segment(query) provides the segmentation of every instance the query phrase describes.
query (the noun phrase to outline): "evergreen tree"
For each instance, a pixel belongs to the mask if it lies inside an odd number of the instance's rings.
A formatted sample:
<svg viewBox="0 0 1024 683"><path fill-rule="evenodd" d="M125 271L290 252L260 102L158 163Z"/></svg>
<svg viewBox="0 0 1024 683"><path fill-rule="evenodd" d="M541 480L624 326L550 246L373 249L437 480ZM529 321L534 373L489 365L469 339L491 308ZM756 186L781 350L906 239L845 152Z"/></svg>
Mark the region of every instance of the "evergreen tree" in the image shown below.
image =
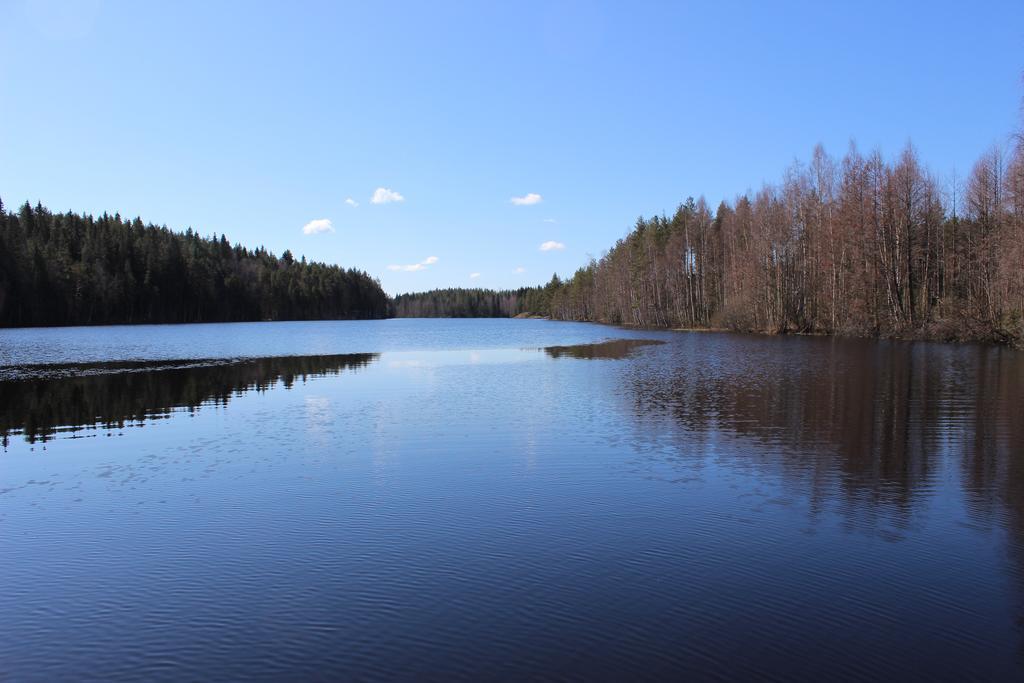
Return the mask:
<svg viewBox="0 0 1024 683"><path fill-rule="evenodd" d="M377 281L362 271L303 260L297 263L289 250L279 258L261 248L252 251L239 245L231 246L224 235L204 238L190 228L183 233L106 213L97 218L70 213L53 214L42 206L25 203L15 214L0 210L0 326L207 322L264 320L381 318L390 315L391 303Z"/></svg>

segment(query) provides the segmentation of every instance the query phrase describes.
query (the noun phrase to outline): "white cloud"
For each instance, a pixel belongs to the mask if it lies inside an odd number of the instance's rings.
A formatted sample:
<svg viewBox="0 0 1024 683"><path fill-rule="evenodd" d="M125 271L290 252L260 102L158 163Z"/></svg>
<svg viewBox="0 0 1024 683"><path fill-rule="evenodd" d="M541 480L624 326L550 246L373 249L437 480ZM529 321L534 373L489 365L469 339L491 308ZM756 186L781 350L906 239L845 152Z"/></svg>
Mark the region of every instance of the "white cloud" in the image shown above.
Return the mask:
<svg viewBox="0 0 1024 683"><path fill-rule="evenodd" d="M556 224L557 220L553 218L546 218L542 220L545 223Z"/></svg>
<svg viewBox="0 0 1024 683"><path fill-rule="evenodd" d="M519 266L514 269L514 273L520 274L525 272L526 271L525 267Z"/></svg>
<svg viewBox="0 0 1024 683"><path fill-rule="evenodd" d="M360 205L353 198L349 197L347 197L344 201L344 203L352 207L357 207Z"/></svg>
<svg viewBox="0 0 1024 683"><path fill-rule="evenodd" d="M472 279L476 279L480 277L482 273L476 272L475 272L469 274L469 278Z"/></svg>
<svg viewBox="0 0 1024 683"><path fill-rule="evenodd" d="M518 206L525 205L534 205L540 203L542 200L542 195L535 193L529 193L521 197L513 197L510 199L511 203Z"/></svg>
<svg viewBox="0 0 1024 683"><path fill-rule="evenodd" d="M323 219L316 219L309 222L302 228L303 234L310 235L335 232L330 220L325 218Z"/></svg>
<svg viewBox="0 0 1024 683"><path fill-rule="evenodd" d="M435 256L430 256L420 262L415 264L399 265L388 265L387 269L392 271L407 272L415 272L424 270L429 266L435 264L439 261L439 258Z"/></svg>
<svg viewBox="0 0 1024 683"><path fill-rule="evenodd" d="M394 202L404 202L405 198L398 192L384 187L378 187L375 191L371 199L371 203L376 204L382 204Z"/></svg>
<svg viewBox="0 0 1024 683"><path fill-rule="evenodd" d="M562 250L565 249L565 245L563 243L551 240L553 241L547 241L541 244L539 248L541 252L542 251Z"/></svg>

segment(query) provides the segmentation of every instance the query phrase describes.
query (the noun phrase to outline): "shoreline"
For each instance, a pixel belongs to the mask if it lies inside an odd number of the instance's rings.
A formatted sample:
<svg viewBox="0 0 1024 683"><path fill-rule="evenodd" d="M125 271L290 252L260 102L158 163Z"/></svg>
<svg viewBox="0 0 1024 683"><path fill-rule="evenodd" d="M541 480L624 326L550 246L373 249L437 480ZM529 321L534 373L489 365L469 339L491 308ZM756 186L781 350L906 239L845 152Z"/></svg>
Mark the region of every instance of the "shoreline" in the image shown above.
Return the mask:
<svg viewBox="0 0 1024 683"><path fill-rule="evenodd" d="M975 345L1019 351L1024 351L1024 338L1013 342L966 337L950 337L929 335L923 332L918 334L836 334L823 332L771 331L748 330L720 327L677 327L646 325L636 325L624 323L612 323L604 321L582 320L562 320L555 318L545 317L545 319L561 322L581 322L635 330L663 331L693 333L720 333L749 335L763 337L816 337L821 338L898 341L961 345Z"/></svg>
<svg viewBox="0 0 1024 683"><path fill-rule="evenodd" d="M878 334L834 333L807 331L768 331L717 327L679 327L618 323L596 320L566 320L543 315L522 313L515 316L505 317L456 317L433 316L424 317L398 316L379 318L341 318L176 322L130 322L54 325L0 326L0 333L6 331L29 330L117 327L144 327L148 326L171 327L182 325L242 325L260 323L343 322L365 322L408 319L469 320L477 319L538 320L585 323L636 330L689 333L719 333L753 335L765 337L824 337L840 339L887 340L964 345L969 344L1020 351L1024 351L1024 338L1000 340L963 336L932 335L926 331Z"/></svg>

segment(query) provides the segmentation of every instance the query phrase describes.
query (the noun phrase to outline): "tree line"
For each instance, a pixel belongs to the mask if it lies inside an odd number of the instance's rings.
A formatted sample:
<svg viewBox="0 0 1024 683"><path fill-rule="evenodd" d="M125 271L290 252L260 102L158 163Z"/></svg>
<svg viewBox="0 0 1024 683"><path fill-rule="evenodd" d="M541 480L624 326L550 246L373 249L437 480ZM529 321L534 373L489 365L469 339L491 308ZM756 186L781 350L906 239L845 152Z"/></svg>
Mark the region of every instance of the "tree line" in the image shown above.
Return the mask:
<svg viewBox="0 0 1024 683"><path fill-rule="evenodd" d="M781 181L711 209L704 199L688 199L671 215L639 219L632 231L601 258L580 269L553 292L547 314L556 319L597 321L632 325L695 328L720 327L744 331L916 337L1019 343L1024 339L1024 139L1018 138L1009 155L996 146L979 159L966 181L945 185L923 167L914 148L908 145L893 163L876 152L864 155L853 144L841 160L833 159L818 145L809 164L790 167Z"/></svg>
<svg viewBox="0 0 1024 683"><path fill-rule="evenodd" d="M495 317L514 317L518 315L547 315L554 292L562 285L556 274L550 283L543 287L525 287L513 290L495 290L479 288L450 288L398 295L393 299L393 312L396 317L448 317L452 318Z"/></svg>
<svg viewBox="0 0 1024 683"><path fill-rule="evenodd" d="M383 318L389 316L391 303L377 280L360 270L294 259L289 250L278 257L261 247L254 250L230 244L224 236L203 237L190 228L183 233L115 215L90 216L71 213L52 213L41 205L23 204L18 212L7 212L0 200L0 326L76 325L134 323L183 323L270 320Z"/></svg>

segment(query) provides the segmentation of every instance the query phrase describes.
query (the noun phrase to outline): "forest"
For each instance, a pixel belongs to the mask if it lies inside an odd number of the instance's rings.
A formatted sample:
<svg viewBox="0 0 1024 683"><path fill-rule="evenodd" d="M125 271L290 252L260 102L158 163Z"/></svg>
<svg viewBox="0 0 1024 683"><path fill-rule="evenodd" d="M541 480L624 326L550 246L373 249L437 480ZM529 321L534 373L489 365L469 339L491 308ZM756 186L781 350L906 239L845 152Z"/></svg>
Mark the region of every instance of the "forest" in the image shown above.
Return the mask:
<svg viewBox="0 0 1024 683"><path fill-rule="evenodd" d="M396 317L445 317L458 318L487 317L515 317L519 315L546 315L550 308L551 297L561 284L556 274L550 283L543 287L526 287L513 290L494 290L479 288L450 288L398 295L393 299L393 312Z"/></svg>
<svg viewBox="0 0 1024 683"><path fill-rule="evenodd" d="M377 280L358 270L294 259L289 250L278 257L261 247L254 250L230 244L224 236L203 237L190 228L183 233L106 213L98 218L72 213L52 213L42 206L25 203L18 212L6 212L0 200L0 327L11 326L218 322L231 321L383 318L390 314L390 301Z"/></svg>
<svg viewBox="0 0 1024 683"><path fill-rule="evenodd" d="M670 216L643 218L601 258L588 264L553 291L547 314L557 319L682 328L725 328L742 331L907 337L1020 344L1024 336L1024 139L1018 137L1009 155L996 146L980 157L966 180L944 183L924 168L911 144L891 163L878 152L864 155L853 144L841 160L833 159L818 145L809 164L791 166L780 182L711 208L704 199L688 199Z"/></svg>

